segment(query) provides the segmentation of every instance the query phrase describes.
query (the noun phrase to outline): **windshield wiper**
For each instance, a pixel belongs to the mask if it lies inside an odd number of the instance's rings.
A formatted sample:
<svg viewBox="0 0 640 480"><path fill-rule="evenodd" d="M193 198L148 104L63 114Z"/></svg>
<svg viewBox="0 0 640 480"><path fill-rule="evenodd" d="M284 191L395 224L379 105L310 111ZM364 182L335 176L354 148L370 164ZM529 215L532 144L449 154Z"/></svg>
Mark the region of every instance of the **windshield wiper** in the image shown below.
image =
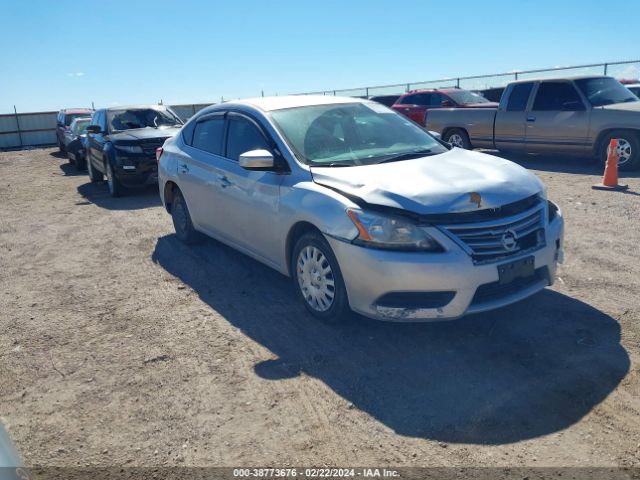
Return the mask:
<svg viewBox="0 0 640 480"><path fill-rule="evenodd" d="M389 157L379 162L377 162L378 164L387 163L398 161L406 160L423 157L428 155L432 153L432 150L428 149L420 150L416 151L408 152Z"/></svg>

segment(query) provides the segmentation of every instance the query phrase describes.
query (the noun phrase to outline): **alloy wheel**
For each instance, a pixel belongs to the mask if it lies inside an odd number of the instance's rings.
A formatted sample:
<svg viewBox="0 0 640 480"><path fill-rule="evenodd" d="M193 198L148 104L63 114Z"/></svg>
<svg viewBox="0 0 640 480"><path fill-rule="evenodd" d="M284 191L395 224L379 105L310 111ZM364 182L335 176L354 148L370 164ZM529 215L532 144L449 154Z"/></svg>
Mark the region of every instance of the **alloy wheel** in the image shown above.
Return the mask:
<svg viewBox="0 0 640 480"><path fill-rule="evenodd" d="M449 138L448 143L449 143L454 146L460 148L464 148L464 141L461 135L456 133L453 133Z"/></svg>
<svg viewBox="0 0 640 480"><path fill-rule="evenodd" d="M297 279L299 287L307 304L314 310L320 312L324 312L330 309L333 303L336 293L334 276L330 264L328 260L321 250L314 246L308 245L300 251L297 259L296 268Z"/></svg>
<svg viewBox="0 0 640 480"><path fill-rule="evenodd" d="M622 165L628 162L632 155L632 149L631 145L629 141L623 138L617 138L617 145L616 152L618 156L618 165Z"/></svg>

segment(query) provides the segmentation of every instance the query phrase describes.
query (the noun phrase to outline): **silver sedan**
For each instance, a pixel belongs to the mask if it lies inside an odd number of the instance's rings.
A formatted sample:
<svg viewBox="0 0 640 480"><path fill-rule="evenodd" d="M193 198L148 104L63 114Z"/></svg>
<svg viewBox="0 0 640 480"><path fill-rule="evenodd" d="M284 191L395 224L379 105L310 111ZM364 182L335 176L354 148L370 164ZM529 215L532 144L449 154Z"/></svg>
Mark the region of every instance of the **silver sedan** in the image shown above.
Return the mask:
<svg viewBox="0 0 640 480"><path fill-rule="evenodd" d="M158 151L160 196L168 212L172 215L177 237L188 244L200 240L203 234L215 238L293 278L296 291L310 313L325 320L343 319L351 310L372 318L397 321L424 321L450 319L503 306L532 295L553 282L558 261L562 258L563 219L557 206L546 198L545 187L535 176L514 163L484 154L451 147L385 106L367 100L319 96L296 96L252 99L221 104L200 111Z"/></svg>

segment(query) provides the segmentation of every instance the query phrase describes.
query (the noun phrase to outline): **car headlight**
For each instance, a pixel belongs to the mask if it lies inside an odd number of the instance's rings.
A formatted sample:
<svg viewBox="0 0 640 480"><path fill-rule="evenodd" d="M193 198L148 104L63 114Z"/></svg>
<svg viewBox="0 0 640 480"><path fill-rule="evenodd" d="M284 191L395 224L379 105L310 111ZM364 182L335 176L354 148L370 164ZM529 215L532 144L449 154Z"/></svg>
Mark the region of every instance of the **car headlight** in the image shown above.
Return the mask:
<svg viewBox="0 0 640 480"><path fill-rule="evenodd" d="M441 245L436 241L422 228L408 220L397 217L387 216L371 212L364 212L359 210L347 209L346 213L358 230L359 234L353 243L372 248L409 251L421 251L440 252L444 251Z"/></svg>
<svg viewBox="0 0 640 480"><path fill-rule="evenodd" d="M141 146L137 145L122 145L114 144L115 148L118 150L129 153L143 153L143 150Z"/></svg>

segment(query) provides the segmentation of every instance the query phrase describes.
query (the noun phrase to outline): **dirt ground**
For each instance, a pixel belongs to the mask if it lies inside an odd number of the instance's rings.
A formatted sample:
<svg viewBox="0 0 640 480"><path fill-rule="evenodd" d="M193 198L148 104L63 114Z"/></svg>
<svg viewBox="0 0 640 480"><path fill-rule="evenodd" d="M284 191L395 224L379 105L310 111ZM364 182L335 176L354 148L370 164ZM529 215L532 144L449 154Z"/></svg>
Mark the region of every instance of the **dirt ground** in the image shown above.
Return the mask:
<svg viewBox="0 0 640 480"><path fill-rule="evenodd" d="M600 169L579 159L516 158L541 177L566 218L566 258L554 286L528 300L495 312L437 324L388 324L357 317L342 326L328 326L311 319L296 300L289 279L213 240L192 248L176 240L171 222L153 188L111 200L105 184L92 184L52 149L0 153L0 416L27 465L83 466L239 466L384 465L397 466L640 466L640 175L628 175L629 193L594 192L590 187L600 179Z"/></svg>

